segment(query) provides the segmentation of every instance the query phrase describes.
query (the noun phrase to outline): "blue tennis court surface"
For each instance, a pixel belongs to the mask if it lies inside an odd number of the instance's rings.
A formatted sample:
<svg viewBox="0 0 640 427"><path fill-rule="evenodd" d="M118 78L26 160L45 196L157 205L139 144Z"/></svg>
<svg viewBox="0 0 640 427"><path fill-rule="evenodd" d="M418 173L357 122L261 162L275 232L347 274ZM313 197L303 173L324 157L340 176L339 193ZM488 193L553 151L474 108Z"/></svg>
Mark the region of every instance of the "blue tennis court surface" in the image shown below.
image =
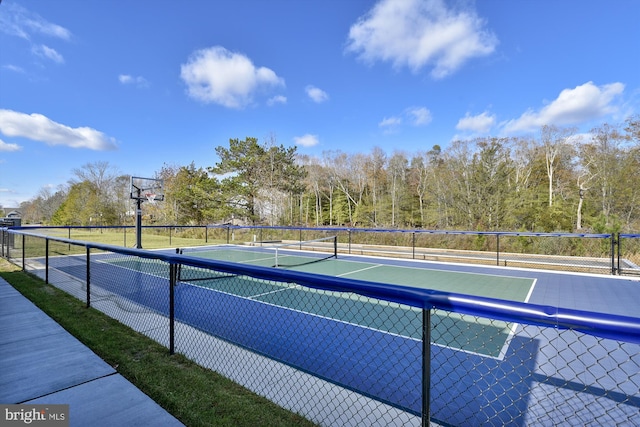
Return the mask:
<svg viewBox="0 0 640 427"><path fill-rule="evenodd" d="M192 267L183 267L175 293L175 312L176 320L339 385L416 414L421 412L422 311L356 295L315 290L288 283L267 282L243 276L205 276L211 273ZM452 388L458 390L459 398L454 402L434 401L433 412L443 411L468 417L489 407L513 420L522 417L530 391L539 343L534 339L513 335L519 325L435 311L432 318L432 393L445 393ZM304 272L519 301L532 301L541 304L585 309L581 298L595 290L607 296L596 301L587 297L589 305L600 305L599 311L610 310L605 306L612 301L611 292L626 288L627 293L612 299L638 296L637 281L633 290L624 280L521 270L361 257L341 255L339 258L291 268ZM158 313L168 315L168 268L160 263L137 258L94 255L91 267L92 285ZM188 255L272 267L269 250L246 253L227 246ZM56 266L56 258L50 258L50 266L83 279L86 273L84 267L71 265L67 260ZM479 366L493 373L491 382L474 381ZM623 312L627 309L623 303L615 307Z"/></svg>

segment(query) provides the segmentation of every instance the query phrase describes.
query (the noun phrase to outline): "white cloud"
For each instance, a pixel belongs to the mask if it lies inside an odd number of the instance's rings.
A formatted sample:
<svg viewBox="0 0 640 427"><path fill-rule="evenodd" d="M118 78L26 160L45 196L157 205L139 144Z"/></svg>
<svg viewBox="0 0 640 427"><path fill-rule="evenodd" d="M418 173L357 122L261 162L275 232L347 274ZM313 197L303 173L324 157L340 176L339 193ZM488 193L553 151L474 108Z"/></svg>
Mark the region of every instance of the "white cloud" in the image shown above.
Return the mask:
<svg viewBox="0 0 640 427"><path fill-rule="evenodd" d="M377 125L381 128L386 128L387 133L395 130L405 122L415 126L422 126L432 122L432 116L430 110L424 107L411 107L406 109L405 109L401 115L392 116L383 118Z"/></svg>
<svg viewBox="0 0 640 427"><path fill-rule="evenodd" d="M378 124L379 127L383 127L387 128L399 126L402 122L402 118L395 116L391 116L393 117L386 117L380 122Z"/></svg>
<svg viewBox="0 0 640 427"><path fill-rule="evenodd" d="M10 143L6 143L2 140L0 138L0 152L12 152L21 150L21 148L19 145Z"/></svg>
<svg viewBox="0 0 640 427"><path fill-rule="evenodd" d="M10 137L22 137L37 141L43 142L51 146L60 145L76 148L86 148L94 150L108 150L117 149L115 140L94 129L87 127L72 128L62 124L53 121L41 114L27 114L5 109L0 109L0 133Z"/></svg>
<svg viewBox="0 0 640 427"><path fill-rule="evenodd" d="M64 63L64 58L58 51L47 45L34 42L33 39L42 36L68 41L70 40L72 35L69 30L61 26L47 21L38 15L16 4L10 3L4 6L0 15L0 32L27 40L31 45L31 51L34 55L51 60L59 64Z"/></svg>
<svg viewBox="0 0 640 427"><path fill-rule="evenodd" d="M271 98L267 101L267 105L269 106L273 106L279 104L285 104L287 103L287 99L286 97L281 95L278 95Z"/></svg>
<svg viewBox="0 0 640 427"><path fill-rule="evenodd" d="M411 117L413 125L418 126L425 125L431 122L432 118L431 111L424 107L415 107L407 109L406 114Z"/></svg>
<svg viewBox="0 0 640 427"><path fill-rule="evenodd" d="M305 88L305 90L307 94L313 101L317 103L321 103L327 101L329 98L328 94L324 91L314 86L310 85Z"/></svg>
<svg viewBox="0 0 640 427"><path fill-rule="evenodd" d="M315 146L319 144L319 140L317 135L307 134L304 135L299 137L294 137L294 140L295 144L304 147L311 147Z"/></svg>
<svg viewBox="0 0 640 427"><path fill-rule="evenodd" d="M32 52L37 55L41 57L49 59L55 62L60 64L64 63L64 59L61 54L59 54L56 50L45 45L33 45L32 48Z"/></svg>
<svg viewBox="0 0 640 427"><path fill-rule="evenodd" d="M425 67L431 68L431 75L435 78L442 78L454 72L470 59L491 54L497 45L497 38L489 31L484 28L485 22L472 10L447 8L443 0L381 0L370 11L350 27L347 51L356 53L361 60L370 63L378 61L391 62L395 68L407 67L416 73Z"/></svg>
<svg viewBox="0 0 640 427"><path fill-rule="evenodd" d="M504 133L534 130L546 125L573 125L582 123L617 112L615 100L624 90L624 84L618 82L600 86L596 86L592 81L571 89L563 89L557 98L538 111L528 110L517 119L510 120L504 124Z"/></svg>
<svg viewBox="0 0 640 427"><path fill-rule="evenodd" d="M181 65L181 78L186 83L188 96L194 99L207 103L215 103L230 108L242 108L251 103L256 92L274 87L284 86L284 80L276 75L273 70L263 67L256 67L249 58L242 54L231 52L219 45L209 48L196 51L190 56L186 64Z"/></svg>
<svg viewBox="0 0 640 427"><path fill-rule="evenodd" d="M489 131L494 125L496 123L496 119L495 115L489 114L488 112L484 112L474 116L472 116L467 113L464 118L461 118L456 125L456 129L464 131L470 131L476 133L485 133Z"/></svg>
<svg viewBox="0 0 640 427"><path fill-rule="evenodd" d="M49 22L37 14L31 12L23 7L13 3L9 3L3 6L3 13L0 13L0 31L10 35L30 40L33 35L42 35L67 41L71 39L71 32L67 29L59 25Z"/></svg>
<svg viewBox="0 0 640 427"><path fill-rule="evenodd" d="M129 75L123 74L122 74L117 77L121 84L128 85L130 84L135 85L140 88L148 87L149 83L145 78L141 76L137 76L137 77Z"/></svg>
<svg viewBox="0 0 640 427"><path fill-rule="evenodd" d="M26 73L25 72L23 68L15 65L9 64L7 65L3 65L2 68L7 70L22 74Z"/></svg>

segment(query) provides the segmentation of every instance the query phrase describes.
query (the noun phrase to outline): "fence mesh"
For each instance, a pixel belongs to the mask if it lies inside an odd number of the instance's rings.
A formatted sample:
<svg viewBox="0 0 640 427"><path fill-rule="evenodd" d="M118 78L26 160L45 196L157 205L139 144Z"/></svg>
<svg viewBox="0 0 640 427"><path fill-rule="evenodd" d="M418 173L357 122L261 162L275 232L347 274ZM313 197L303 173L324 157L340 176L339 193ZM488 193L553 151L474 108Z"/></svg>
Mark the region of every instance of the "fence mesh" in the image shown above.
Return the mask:
<svg viewBox="0 0 640 427"><path fill-rule="evenodd" d="M293 411L321 425L423 425L423 398L429 396L430 424L456 426L501 425L636 425L640 412L640 344L618 341L559 327L529 324L525 315L511 319L471 316L446 307L428 309L428 316L419 308L357 293L322 290L289 280L274 280L187 263L175 266L182 269L173 281L171 264L177 260L146 252L144 256L137 255L37 237L17 235L8 257L18 261L25 250L24 269L37 275L141 333ZM426 330L430 339L426 356L423 335ZM423 382L425 370L429 377L428 389Z"/></svg>
<svg viewBox="0 0 640 427"><path fill-rule="evenodd" d="M291 242L312 240L336 235L338 239L338 252L346 254L414 259L439 262L447 262L605 274L640 275L640 234L596 234L491 232L340 228L313 228L274 226L234 226L226 224L218 226L143 226L142 248L189 247L223 243L258 246L278 242ZM33 227L28 231L52 237L110 244L127 247L136 247L136 233L133 226L71 227ZM21 241L9 241L14 235L8 234L2 249L17 254Z"/></svg>

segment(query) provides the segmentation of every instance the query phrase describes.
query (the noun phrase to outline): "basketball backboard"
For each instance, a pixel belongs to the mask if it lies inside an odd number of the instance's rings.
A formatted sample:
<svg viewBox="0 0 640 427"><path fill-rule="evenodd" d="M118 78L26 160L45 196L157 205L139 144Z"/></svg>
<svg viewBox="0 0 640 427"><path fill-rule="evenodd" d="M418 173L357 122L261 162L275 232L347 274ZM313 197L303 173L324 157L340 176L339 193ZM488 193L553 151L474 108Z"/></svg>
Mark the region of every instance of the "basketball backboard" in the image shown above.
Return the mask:
<svg viewBox="0 0 640 427"><path fill-rule="evenodd" d="M130 191L130 198L135 200L148 201L152 203L164 200L164 189L163 180L160 179L131 176Z"/></svg>

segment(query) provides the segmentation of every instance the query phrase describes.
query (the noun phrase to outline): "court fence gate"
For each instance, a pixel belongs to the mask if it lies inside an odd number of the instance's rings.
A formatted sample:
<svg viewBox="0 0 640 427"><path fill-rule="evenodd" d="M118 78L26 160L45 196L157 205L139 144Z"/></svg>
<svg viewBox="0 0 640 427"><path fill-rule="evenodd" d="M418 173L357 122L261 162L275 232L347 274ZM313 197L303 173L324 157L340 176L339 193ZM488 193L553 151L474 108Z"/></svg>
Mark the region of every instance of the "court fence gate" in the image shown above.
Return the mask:
<svg viewBox="0 0 640 427"><path fill-rule="evenodd" d="M167 251L148 251L40 235L21 230L4 230L1 255L31 273L162 344L172 353L178 352L320 425L439 425L450 426L507 425L636 425L640 411L640 318L567 309L338 278L196 258Z"/></svg>

